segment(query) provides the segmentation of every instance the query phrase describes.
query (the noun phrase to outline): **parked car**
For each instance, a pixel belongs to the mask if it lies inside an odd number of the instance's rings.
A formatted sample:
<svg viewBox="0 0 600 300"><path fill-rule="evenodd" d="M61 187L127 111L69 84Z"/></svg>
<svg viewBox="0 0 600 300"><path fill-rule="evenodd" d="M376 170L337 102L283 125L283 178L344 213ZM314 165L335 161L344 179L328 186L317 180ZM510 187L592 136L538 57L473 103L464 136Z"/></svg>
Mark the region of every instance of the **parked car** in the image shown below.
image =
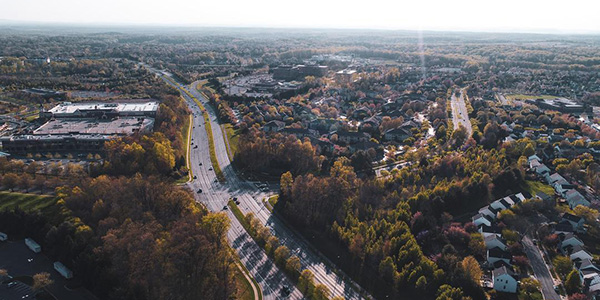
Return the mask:
<svg viewBox="0 0 600 300"><path fill-rule="evenodd" d="M202 193L202 189L198 189L197 193L199 194Z"/></svg>

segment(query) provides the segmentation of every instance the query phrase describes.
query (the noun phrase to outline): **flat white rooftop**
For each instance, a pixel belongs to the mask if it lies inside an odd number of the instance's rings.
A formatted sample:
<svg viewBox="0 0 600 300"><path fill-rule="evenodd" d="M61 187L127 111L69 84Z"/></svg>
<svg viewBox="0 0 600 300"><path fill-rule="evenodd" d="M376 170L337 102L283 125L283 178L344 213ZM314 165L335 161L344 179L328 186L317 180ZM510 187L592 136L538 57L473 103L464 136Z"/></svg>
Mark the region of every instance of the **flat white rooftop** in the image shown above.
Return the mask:
<svg viewBox="0 0 600 300"><path fill-rule="evenodd" d="M47 111L55 115L63 115L74 114L79 111L115 111L125 115L128 112L134 113L135 112L150 112L157 111L159 104L155 101L149 101L147 102L117 103L105 102L90 102L74 103L66 102L60 104Z"/></svg>

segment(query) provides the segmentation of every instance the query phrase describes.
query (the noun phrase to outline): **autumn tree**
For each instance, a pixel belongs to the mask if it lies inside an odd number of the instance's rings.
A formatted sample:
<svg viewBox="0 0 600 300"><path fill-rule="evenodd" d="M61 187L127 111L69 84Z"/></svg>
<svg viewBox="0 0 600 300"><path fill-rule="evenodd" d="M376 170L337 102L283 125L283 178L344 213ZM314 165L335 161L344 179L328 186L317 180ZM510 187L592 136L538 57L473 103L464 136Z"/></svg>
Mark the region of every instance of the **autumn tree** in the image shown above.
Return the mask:
<svg viewBox="0 0 600 300"><path fill-rule="evenodd" d="M466 256L462 261L461 265L464 272L466 276L470 278L474 283L478 284L481 279L481 277L483 274L481 270L480 266L476 259L472 256Z"/></svg>
<svg viewBox="0 0 600 300"><path fill-rule="evenodd" d="M34 275L33 276L33 285L32 287L34 291L38 291L45 288L53 283L53 279L50 279L50 274L46 272L41 272L43 273L38 273Z"/></svg>

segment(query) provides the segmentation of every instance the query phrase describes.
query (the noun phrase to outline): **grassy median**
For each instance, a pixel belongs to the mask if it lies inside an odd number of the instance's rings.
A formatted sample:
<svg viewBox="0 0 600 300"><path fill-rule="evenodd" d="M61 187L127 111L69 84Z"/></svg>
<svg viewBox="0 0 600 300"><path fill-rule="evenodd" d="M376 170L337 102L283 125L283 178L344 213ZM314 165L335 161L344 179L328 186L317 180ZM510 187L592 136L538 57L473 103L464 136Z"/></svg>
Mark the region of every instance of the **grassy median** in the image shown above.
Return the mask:
<svg viewBox="0 0 600 300"><path fill-rule="evenodd" d="M215 174L217 178L220 182L225 182L226 179L220 167L216 154L214 139L212 132L211 122L208 114L205 108L199 100L189 92L183 88L177 83L173 80L167 77L167 79L176 85L185 93L191 98L193 99L195 103L199 106L203 114L205 122L205 131L206 129L209 145L209 150L211 163L213 167Z"/></svg>

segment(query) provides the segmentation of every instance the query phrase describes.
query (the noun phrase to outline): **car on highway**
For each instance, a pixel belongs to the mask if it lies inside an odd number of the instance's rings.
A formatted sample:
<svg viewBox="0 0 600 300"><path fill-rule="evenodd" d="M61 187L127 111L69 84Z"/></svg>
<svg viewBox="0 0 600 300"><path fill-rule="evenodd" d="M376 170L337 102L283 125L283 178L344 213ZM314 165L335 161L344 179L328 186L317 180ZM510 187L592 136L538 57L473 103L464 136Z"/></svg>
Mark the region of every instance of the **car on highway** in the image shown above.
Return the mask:
<svg viewBox="0 0 600 300"><path fill-rule="evenodd" d="M199 194L203 192L202 189L198 189L197 192Z"/></svg>

